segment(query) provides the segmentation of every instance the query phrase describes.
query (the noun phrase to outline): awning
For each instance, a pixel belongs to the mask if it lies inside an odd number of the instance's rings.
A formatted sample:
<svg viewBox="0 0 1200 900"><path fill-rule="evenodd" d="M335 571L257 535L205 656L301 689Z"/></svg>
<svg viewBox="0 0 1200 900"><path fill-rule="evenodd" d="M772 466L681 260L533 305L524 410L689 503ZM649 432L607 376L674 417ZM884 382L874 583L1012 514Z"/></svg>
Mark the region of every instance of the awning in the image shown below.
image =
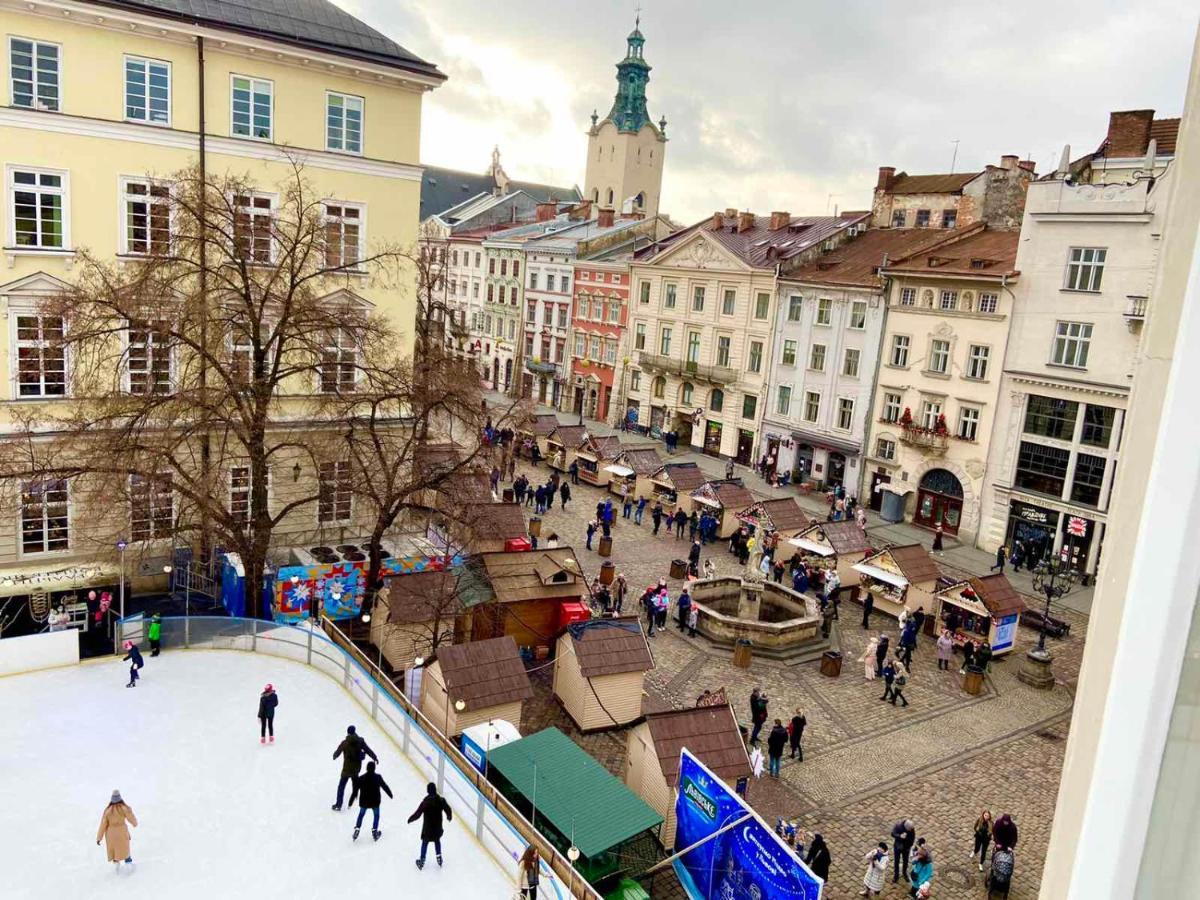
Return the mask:
<svg viewBox="0 0 1200 900"><path fill-rule="evenodd" d="M840 439L819 433L800 430L793 430L791 436L795 441L812 445L813 447L854 455L861 454L861 445L857 442Z"/></svg>
<svg viewBox="0 0 1200 900"><path fill-rule="evenodd" d="M120 576L119 567L114 563L96 563L62 564L24 569L0 574L0 596L10 596L28 594L35 591L55 592L119 582Z"/></svg>
<svg viewBox="0 0 1200 900"><path fill-rule="evenodd" d="M906 588L909 584L908 580L902 576L890 572L881 568L864 563L859 563L852 566L853 569L861 573L900 588Z"/></svg>
<svg viewBox="0 0 1200 900"><path fill-rule="evenodd" d="M692 500L714 508L722 508L722 504L718 501L699 496L693 496Z"/></svg>
<svg viewBox="0 0 1200 900"><path fill-rule="evenodd" d="M834 550L822 544L799 537L795 537L788 540L789 544L821 556L830 556L834 555Z"/></svg>
<svg viewBox="0 0 1200 900"><path fill-rule="evenodd" d="M945 602L969 611L974 614L990 618L991 615L982 602L977 599L972 600L961 596L961 586L958 586L956 590L952 591L948 590L943 592L939 592L938 596Z"/></svg>
<svg viewBox="0 0 1200 900"><path fill-rule="evenodd" d="M604 467L604 471L609 472L620 477L627 477L634 474L634 470L626 466L618 464L612 464Z"/></svg>

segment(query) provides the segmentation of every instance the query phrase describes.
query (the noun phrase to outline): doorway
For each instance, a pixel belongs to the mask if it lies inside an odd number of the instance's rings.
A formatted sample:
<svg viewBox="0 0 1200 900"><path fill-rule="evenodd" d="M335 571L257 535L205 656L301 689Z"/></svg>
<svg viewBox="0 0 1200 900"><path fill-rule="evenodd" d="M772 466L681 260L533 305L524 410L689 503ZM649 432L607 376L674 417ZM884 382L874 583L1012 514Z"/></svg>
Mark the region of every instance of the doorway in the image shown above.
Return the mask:
<svg viewBox="0 0 1200 900"><path fill-rule="evenodd" d="M797 446L795 469L795 482L802 483L809 480L812 471L813 463L814 449L811 445L802 443Z"/></svg>
<svg viewBox="0 0 1200 900"><path fill-rule="evenodd" d="M938 524L942 525L944 531L949 534L957 534L961 522L963 489L956 476L944 469L932 469L920 481L916 510L913 519L913 523L929 528L936 528Z"/></svg>
<svg viewBox="0 0 1200 900"><path fill-rule="evenodd" d="M844 454L837 452L830 452L828 455L827 470L827 476L826 480L829 486L833 487L842 486L844 482L846 463L846 458Z"/></svg>
<svg viewBox="0 0 1200 900"><path fill-rule="evenodd" d="M721 453L722 433L723 428L721 422L708 421L706 425L704 439L704 453L718 457Z"/></svg>
<svg viewBox="0 0 1200 900"><path fill-rule="evenodd" d="M746 429L739 429L735 459L736 462L743 465L751 465L754 438L754 433Z"/></svg>
<svg viewBox="0 0 1200 900"><path fill-rule="evenodd" d="M868 507L875 512L880 512L882 507L882 498L883 492L879 490L879 486L891 483L891 476L882 470L878 470L872 474L869 496Z"/></svg>

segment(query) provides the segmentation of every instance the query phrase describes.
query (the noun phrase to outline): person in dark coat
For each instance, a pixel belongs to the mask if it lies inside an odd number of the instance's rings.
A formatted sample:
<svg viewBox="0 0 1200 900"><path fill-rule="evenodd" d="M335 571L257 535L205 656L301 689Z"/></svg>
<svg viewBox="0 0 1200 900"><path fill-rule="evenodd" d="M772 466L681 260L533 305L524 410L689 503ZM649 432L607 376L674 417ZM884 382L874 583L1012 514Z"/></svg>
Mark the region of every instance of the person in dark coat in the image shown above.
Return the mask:
<svg viewBox="0 0 1200 900"><path fill-rule="evenodd" d="M660 502L656 502L651 511L651 513L653 524L653 534L658 535L661 525L664 511Z"/></svg>
<svg viewBox="0 0 1200 900"><path fill-rule="evenodd" d="M803 754L802 743L803 733L807 725L807 721L801 709L797 708L791 720L789 737L790 741L790 758L798 758L800 762L803 762Z"/></svg>
<svg viewBox="0 0 1200 900"><path fill-rule="evenodd" d="M908 874L910 853L916 838L914 821L907 819L896 823L891 831L891 835L893 839L893 883L897 883L901 875L908 881Z"/></svg>
<svg viewBox="0 0 1200 900"><path fill-rule="evenodd" d="M579 485L579 467L577 461L573 460L568 469L568 475L569 473L571 483L577 486Z"/></svg>
<svg viewBox="0 0 1200 900"><path fill-rule="evenodd" d="M688 516L684 513L682 509L678 509L674 515L673 519L675 527L676 537L677 540L682 539L684 528L688 520Z"/></svg>
<svg viewBox="0 0 1200 900"><path fill-rule="evenodd" d="M438 795L435 784L429 783L427 787L427 795L422 801L415 812L408 819L409 823L415 822L418 818L422 819L421 842L420 855L416 862L418 868L422 869L425 863L428 844L433 842L438 866L443 866L441 840L444 832L443 823L443 814L447 821L452 821L453 816L452 809L444 798Z"/></svg>
<svg viewBox="0 0 1200 900"><path fill-rule="evenodd" d="M127 641L123 644L127 655L123 657L123 661L130 661L130 680L126 686L127 688L136 687L137 680L140 678L139 671L144 665L144 661L139 649L131 641Z"/></svg>
<svg viewBox="0 0 1200 900"><path fill-rule="evenodd" d="M883 701L893 700L893 685L896 675L896 671L892 662L889 659L882 667L881 674L885 684L885 689L883 694L879 700Z"/></svg>
<svg viewBox="0 0 1200 900"><path fill-rule="evenodd" d="M560 486L559 491L561 503L561 509L565 510L567 504L571 498L571 493L569 484L565 481Z"/></svg>
<svg viewBox="0 0 1200 900"><path fill-rule="evenodd" d="M345 785L349 782L352 788L350 802L352 806L358 791L358 777L364 756L370 756L372 760L378 762L378 756L356 732L355 726L351 725L347 729L347 735L338 746L333 755L334 760L342 756L342 770L338 785L336 801L332 809L339 812L342 808Z"/></svg>
<svg viewBox="0 0 1200 900"><path fill-rule="evenodd" d="M700 560L702 549L700 541L694 540L689 552L688 560L690 565L695 571L698 574Z"/></svg>
<svg viewBox="0 0 1200 900"><path fill-rule="evenodd" d="M784 749L788 742L788 733L781 720L777 718L768 736L767 742L768 754L768 771L771 776L778 778L780 773L781 762Z"/></svg>
<svg viewBox="0 0 1200 900"><path fill-rule="evenodd" d="M270 743L274 742L273 722L276 709L278 705L278 697L272 684L267 684L260 695L258 707L258 717L260 721L260 743L267 743L267 735L270 734Z"/></svg>
<svg viewBox="0 0 1200 900"><path fill-rule="evenodd" d="M768 717L768 696L758 688L754 688L750 697L751 719L754 726L750 738L750 745L758 742L760 732Z"/></svg>
<svg viewBox="0 0 1200 900"><path fill-rule="evenodd" d="M586 540L585 545L587 550L592 550L592 541L597 528L595 521L589 521L586 528Z"/></svg>
<svg viewBox="0 0 1200 900"><path fill-rule="evenodd" d="M693 602L686 586L682 591L677 602L677 618L678 622L677 626L679 631L683 632L687 626L687 621Z"/></svg>
<svg viewBox="0 0 1200 900"><path fill-rule="evenodd" d="M1001 815L996 821L992 830L993 840L997 848L1003 848L1007 850L1015 849L1018 837L1018 830L1010 815L1006 813Z"/></svg>
<svg viewBox="0 0 1200 900"><path fill-rule="evenodd" d="M901 634L899 643L900 647L899 657L907 667L911 665L911 658L917 642L917 627L915 619L910 619L906 624Z"/></svg>
<svg viewBox="0 0 1200 900"><path fill-rule="evenodd" d="M889 647L889 639L887 635L881 633L876 650L876 675L878 676L882 674L884 660L887 658Z"/></svg>
<svg viewBox="0 0 1200 900"><path fill-rule="evenodd" d="M353 832L352 839L356 840L359 836L361 825L368 810L373 814L372 835L375 840L379 839L381 832L379 828L380 820L381 792L386 793L389 798L394 798L390 788L384 780L376 771L376 762L367 762L366 772L358 778L359 805L360 809Z"/></svg>
<svg viewBox="0 0 1200 900"><path fill-rule="evenodd" d="M963 663L959 673L964 675L967 669L975 664L975 654L976 650L974 641L968 639L962 648L963 656Z"/></svg>
<svg viewBox="0 0 1200 900"><path fill-rule="evenodd" d="M932 552L940 554L943 550L943 526L939 523L936 528L932 543Z"/></svg>
<svg viewBox="0 0 1200 900"><path fill-rule="evenodd" d="M871 613L873 609L873 595L870 591L866 591L863 603L863 607L862 628L865 630L869 629L869 621Z"/></svg>
<svg viewBox="0 0 1200 900"><path fill-rule="evenodd" d="M823 880L828 881L831 856L825 841L820 833L815 833L809 846L808 852L805 858L805 862L813 873Z"/></svg>

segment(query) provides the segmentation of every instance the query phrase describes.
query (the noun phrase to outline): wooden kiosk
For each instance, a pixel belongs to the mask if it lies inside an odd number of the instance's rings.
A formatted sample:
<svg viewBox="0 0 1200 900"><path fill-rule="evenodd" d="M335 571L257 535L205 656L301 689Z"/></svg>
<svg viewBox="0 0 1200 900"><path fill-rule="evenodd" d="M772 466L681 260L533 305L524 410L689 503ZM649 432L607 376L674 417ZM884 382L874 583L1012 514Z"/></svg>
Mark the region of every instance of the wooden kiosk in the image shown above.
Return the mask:
<svg viewBox="0 0 1200 900"><path fill-rule="evenodd" d="M620 439L614 435L599 437L587 435L576 449L575 456L581 481L599 487L607 487L611 476L605 467L617 458L621 450Z"/></svg>
<svg viewBox="0 0 1200 900"><path fill-rule="evenodd" d="M580 730L586 732L620 727L641 718L645 672L655 666L639 617L622 617L613 619L596 619L569 625L559 638L553 674L553 693Z"/></svg>
<svg viewBox="0 0 1200 900"><path fill-rule="evenodd" d="M507 636L441 647L437 649L435 661L427 665L421 683L421 709L425 716L446 735L453 736L474 725L497 719L520 723L523 701L532 697L533 692L515 640Z"/></svg>
<svg viewBox="0 0 1200 900"><path fill-rule="evenodd" d="M1025 608L1025 603L1003 573L957 582L938 591L934 597L935 606L933 611L943 628L953 624L952 637L956 647L961 647L969 640L979 643L986 641L994 656L1005 655L1014 649L1020 614Z"/></svg>
<svg viewBox="0 0 1200 900"><path fill-rule="evenodd" d="M864 560L871 548L871 543L864 530L852 521L813 523L783 543L795 549L809 563L824 569L834 569L843 585L854 584L861 574L854 569L855 564Z"/></svg>
<svg viewBox="0 0 1200 900"><path fill-rule="evenodd" d="M636 500L643 497L650 499L653 495L652 478L664 465L655 447L635 447L623 449L605 469L610 474L609 491L619 496L622 483L629 488L629 496Z"/></svg>
<svg viewBox="0 0 1200 900"><path fill-rule="evenodd" d="M747 509L737 514L738 520L755 528L756 532L776 532L782 539L791 538L813 524L795 498L788 497L779 499L760 501L754 503Z"/></svg>
<svg viewBox="0 0 1200 900"><path fill-rule="evenodd" d="M698 488L706 482L706 477L696 463L667 463L650 477L651 494L650 501L661 503L665 514L672 514L678 509L682 509L684 513L690 515L694 507L691 492Z"/></svg>
<svg viewBox="0 0 1200 900"><path fill-rule="evenodd" d="M706 507L708 512L718 518L717 536L722 539L730 538L741 526L739 515L755 504L753 496L740 480L708 481L692 492L693 508Z"/></svg>
<svg viewBox="0 0 1200 900"><path fill-rule="evenodd" d="M923 546L918 544L889 547L870 555L851 568L859 574L861 587L872 594L874 609L898 617L903 608L914 611L921 607L928 613L932 613L940 570Z"/></svg>
<svg viewBox="0 0 1200 900"><path fill-rule="evenodd" d="M566 472L571 464L575 459L577 451L587 437L586 427L578 425L560 425L547 437L546 444L547 448L546 459L551 468Z"/></svg>

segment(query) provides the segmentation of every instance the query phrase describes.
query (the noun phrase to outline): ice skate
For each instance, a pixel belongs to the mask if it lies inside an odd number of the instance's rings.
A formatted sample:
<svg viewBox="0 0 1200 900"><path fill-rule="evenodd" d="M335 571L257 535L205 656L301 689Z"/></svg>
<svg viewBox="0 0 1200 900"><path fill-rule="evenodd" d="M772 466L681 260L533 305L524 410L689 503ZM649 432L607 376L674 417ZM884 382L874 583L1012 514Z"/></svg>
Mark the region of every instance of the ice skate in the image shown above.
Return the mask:
<svg viewBox="0 0 1200 900"><path fill-rule="evenodd" d="M340 804L335 803L335 804L331 806L332 811L340 812L342 808Z"/></svg>
<svg viewBox="0 0 1200 900"><path fill-rule="evenodd" d="M382 833L381 830L372 830L372 836L375 841L378 841L380 838Z"/></svg>
<svg viewBox="0 0 1200 900"><path fill-rule="evenodd" d="M352 835L352 840L356 840L359 836L360 832L360 828L355 827Z"/></svg>
<svg viewBox="0 0 1200 900"><path fill-rule="evenodd" d="M437 863L439 867L442 867L443 863L443 859L441 855L437 855Z"/></svg>
<svg viewBox="0 0 1200 900"><path fill-rule="evenodd" d="M266 738L264 737L260 737L260 743L262 744L266 744Z"/></svg>
<svg viewBox="0 0 1200 900"><path fill-rule="evenodd" d="M268 742L272 744L274 743L274 739L275 740L273 735L271 735Z"/></svg>
<svg viewBox="0 0 1200 900"><path fill-rule="evenodd" d="M416 861L417 869L422 870L424 866L424 860L418 858Z"/></svg>

